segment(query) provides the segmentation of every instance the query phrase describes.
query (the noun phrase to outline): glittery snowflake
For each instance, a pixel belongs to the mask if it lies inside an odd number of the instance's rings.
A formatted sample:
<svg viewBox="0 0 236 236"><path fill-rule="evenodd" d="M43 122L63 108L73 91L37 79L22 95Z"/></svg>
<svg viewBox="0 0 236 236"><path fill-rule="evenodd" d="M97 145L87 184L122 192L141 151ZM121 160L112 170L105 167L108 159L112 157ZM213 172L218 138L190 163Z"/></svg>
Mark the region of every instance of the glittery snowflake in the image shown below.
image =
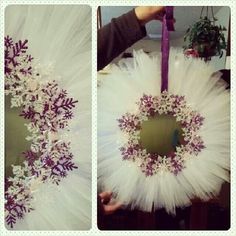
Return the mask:
<svg viewBox="0 0 236 236"><path fill-rule="evenodd" d="M68 172L78 168L73 161L73 156L70 150L70 143L62 140L59 134L59 130L68 128L68 122L73 116L73 109L78 101L68 97L66 90L61 89L54 79L49 83L40 79L45 75L50 79L51 68L42 68L40 69L38 65L34 65L32 56L27 54L27 40L21 41L14 43L11 37L6 36L4 40L5 44L5 95L11 95L11 107L22 107L21 111L19 115L28 121L25 125L30 134L25 139L30 142L30 149L23 152L24 159L23 166L12 166L13 177L8 177L5 182L5 219L7 224L12 228L18 219L24 218L24 214L33 210L32 201L33 196L32 192L42 183L49 182L59 184L62 178L66 177Z"/></svg>
<svg viewBox="0 0 236 236"><path fill-rule="evenodd" d="M203 124L204 119L198 112L191 109L187 104L184 96L170 94L166 91L163 91L160 96L153 96L144 94L137 103L138 109L138 114L125 113L118 121L117 119L120 130L126 135L128 135L128 142L120 148L121 154L124 160L128 160L134 162L140 167L142 172L147 176L151 176L163 171L171 172L176 176L185 166L187 153L192 156L197 156L201 150L205 148L203 140L197 133ZM157 153L150 153L139 143L142 123L152 117L163 114L175 117L176 121L180 123L183 131L183 137L184 139L180 145L175 147L175 151L170 152L167 156L162 156Z"/></svg>

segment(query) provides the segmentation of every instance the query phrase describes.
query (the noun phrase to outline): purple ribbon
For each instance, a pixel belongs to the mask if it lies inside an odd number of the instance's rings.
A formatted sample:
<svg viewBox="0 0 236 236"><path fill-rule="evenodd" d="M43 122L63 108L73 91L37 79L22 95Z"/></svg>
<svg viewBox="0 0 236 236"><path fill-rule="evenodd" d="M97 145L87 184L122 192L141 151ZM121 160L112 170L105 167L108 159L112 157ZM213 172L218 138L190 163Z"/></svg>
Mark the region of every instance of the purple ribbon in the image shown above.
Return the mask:
<svg viewBox="0 0 236 236"><path fill-rule="evenodd" d="M169 47L170 49L169 42L169 31L174 31L174 26L173 11L173 7L166 7L166 13L163 18L162 27L162 36L161 49L162 53L161 70L161 92L169 90L168 89L168 79L169 55Z"/></svg>

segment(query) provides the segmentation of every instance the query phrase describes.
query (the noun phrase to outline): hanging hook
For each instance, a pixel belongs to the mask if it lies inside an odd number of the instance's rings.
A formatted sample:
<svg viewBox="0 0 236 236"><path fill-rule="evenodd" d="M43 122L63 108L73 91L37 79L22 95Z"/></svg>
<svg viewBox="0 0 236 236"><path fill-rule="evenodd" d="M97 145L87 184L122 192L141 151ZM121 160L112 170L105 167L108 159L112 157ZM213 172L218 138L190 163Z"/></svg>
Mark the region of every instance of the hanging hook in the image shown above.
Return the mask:
<svg viewBox="0 0 236 236"><path fill-rule="evenodd" d="M216 22L213 9L213 6L211 6L211 10L213 22L213 25L215 25L215 20Z"/></svg>
<svg viewBox="0 0 236 236"><path fill-rule="evenodd" d="M205 7L204 5L201 10L200 17L201 19L202 17L203 11Z"/></svg>

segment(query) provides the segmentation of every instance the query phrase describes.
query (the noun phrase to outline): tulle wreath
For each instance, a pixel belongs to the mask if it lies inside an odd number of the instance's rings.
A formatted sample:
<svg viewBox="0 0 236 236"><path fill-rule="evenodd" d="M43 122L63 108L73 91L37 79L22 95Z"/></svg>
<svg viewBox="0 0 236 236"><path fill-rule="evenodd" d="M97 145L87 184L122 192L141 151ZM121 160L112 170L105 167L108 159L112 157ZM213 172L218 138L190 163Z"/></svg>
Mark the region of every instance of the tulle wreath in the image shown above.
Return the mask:
<svg viewBox="0 0 236 236"><path fill-rule="evenodd" d="M135 51L133 59L122 59L118 66L113 65L109 74L100 80L100 85L98 89L98 182L101 189L113 191L117 201L121 201L132 209L140 209L146 211L151 211L160 208L165 208L168 213L175 214L176 207L184 207L190 205L193 198L199 198L206 201L219 194L222 183L229 180L230 158L230 95L226 84L220 79L221 73L214 73L214 69L199 59L189 58L183 55L182 51L171 48L169 59L169 90L161 92L161 68L160 55L156 53L148 55L142 51ZM183 140L176 148L176 152L171 152L164 156L150 153L140 144L140 135L142 122L157 114L163 114L170 115L180 122L183 130Z"/></svg>
<svg viewBox="0 0 236 236"><path fill-rule="evenodd" d="M85 230L91 228L91 114L90 110L91 104L90 94L91 60L91 9L87 6L80 5L76 6L53 5L13 5L6 8L5 45L9 47L5 52L5 92L12 95L11 102L12 106L19 106L23 108L20 115L31 122L26 124L30 134L27 139L31 143L30 150L25 152L24 166L13 166L13 177L6 180L5 206L6 227L16 230ZM24 187L20 193L15 187L20 185ZM48 153L41 151L51 149ZM40 156L34 155L41 152Z"/></svg>

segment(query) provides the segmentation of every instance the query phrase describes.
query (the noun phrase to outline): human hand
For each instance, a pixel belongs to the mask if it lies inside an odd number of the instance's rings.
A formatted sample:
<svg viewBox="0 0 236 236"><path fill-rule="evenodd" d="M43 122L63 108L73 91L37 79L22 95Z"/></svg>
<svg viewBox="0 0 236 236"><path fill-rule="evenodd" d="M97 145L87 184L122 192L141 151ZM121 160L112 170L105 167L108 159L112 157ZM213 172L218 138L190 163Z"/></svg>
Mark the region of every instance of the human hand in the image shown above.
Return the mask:
<svg viewBox="0 0 236 236"><path fill-rule="evenodd" d="M117 202L113 202L112 199L112 192L106 191L99 194L99 195L101 199L102 207L103 205L104 214L107 215L113 214L114 212L120 208L121 208L122 204L123 203Z"/></svg>
<svg viewBox="0 0 236 236"><path fill-rule="evenodd" d="M165 13L165 7L163 6L139 6L135 8L135 13L137 18L141 25L145 25L147 23L152 20L162 20L163 17Z"/></svg>

